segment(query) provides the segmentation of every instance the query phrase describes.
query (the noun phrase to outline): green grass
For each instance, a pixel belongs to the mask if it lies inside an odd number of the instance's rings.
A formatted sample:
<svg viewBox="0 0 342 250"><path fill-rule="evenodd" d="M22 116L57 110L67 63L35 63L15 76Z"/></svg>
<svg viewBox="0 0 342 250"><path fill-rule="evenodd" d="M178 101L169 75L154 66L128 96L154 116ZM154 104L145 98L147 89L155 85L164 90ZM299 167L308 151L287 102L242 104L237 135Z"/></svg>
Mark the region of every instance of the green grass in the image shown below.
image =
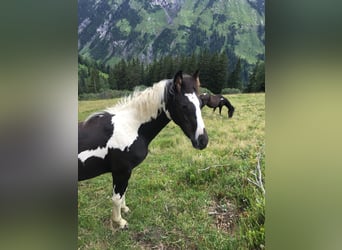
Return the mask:
<svg viewBox="0 0 342 250"><path fill-rule="evenodd" d="M263 178L265 167L265 94L238 94L227 96L236 109L232 119L227 119L227 108L223 108L221 118L218 114L218 110L213 114L211 109L204 107L202 112L209 138L208 147L201 151L192 148L191 143L174 123L170 122L148 147L150 152L145 161L133 170L126 196L126 201L131 210L129 214L123 216L129 223L129 230L113 232L110 228L112 185L110 173L79 183L78 216L79 226L78 245L79 249L219 249L261 249L265 244L264 226L265 212L265 200L261 189L251 182L254 178L259 154ZM118 100L102 100L98 101L79 101L79 121L83 119L93 112L114 104Z"/></svg>

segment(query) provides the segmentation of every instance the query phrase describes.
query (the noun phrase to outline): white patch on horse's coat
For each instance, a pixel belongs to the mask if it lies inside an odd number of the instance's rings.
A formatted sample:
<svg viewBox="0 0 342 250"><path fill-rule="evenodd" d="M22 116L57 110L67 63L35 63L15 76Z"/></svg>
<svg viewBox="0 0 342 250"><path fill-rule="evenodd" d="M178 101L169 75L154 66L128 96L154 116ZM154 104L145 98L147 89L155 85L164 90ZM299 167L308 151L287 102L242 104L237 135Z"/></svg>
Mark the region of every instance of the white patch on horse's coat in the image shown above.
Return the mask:
<svg viewBox="0 0 342 250"><path fill-rule="evenodd" d="M223 101L224 99L225 98L221 97L220 100Z"/></svg>
<svg viewBox="0 0 342 250"><path fill-rule="evenodd" d="M120 203L121 205L121 201L120 201L122 197L121 196L119 193L115 193L115 191L113 188L113 194L112 199L115 204L119 204Z"/></svg>
<svg viewBox="0 0 342 250"><path fill-rule="evenodd" d="M164 103L163 109L166 115L169 120L172 120L171 116L168 110L167 111Z"/></svg>
<svg viewBox="0 0 342 250"><path fill-rule="evenodd" d="M121 207L123 203L125 193L122 197L120 194L116 194L113 188L113 194L112 198L113 204L112 216L112 220L117 223L120 228L124 228L127 224L127 221L122 218L121 215Z"/></svg>
<svg viewBox="0 0 342 250"><path fill-rule="evenodd" d="M88 158L93 157L98 157L104 159L108 152L108 151L107 147L97 147L99 148L87 150L83 151L78 154L78 159L79 159L84 163Z"/></svg>
<svg viewBox="0 0 342 250"><path fill-rule="evenodd" d="M125 213L128 213L130 210L128 206L126 204L125 197L125 193L127 192L127 188L126 191L124 194L122 197L121 211Z"/></svg>
<svg viewBox="0 0 342 250"><path fill-rule="evenodd" d="M196 109L197 129L196 127L196 131L195 138L197 140L199 136L203 134L205 126L203 121L201 112L199 100L196 94L194 93L190 93L192 94L185 94L185 95L189 100L189 101L193 103Z"/></svg>
<svg viewBox="0 0 342 250"><path fill-rule="evenodd" d="M103 117L103 111L99 111L101 112L97 112L92 114L87 117L83 123L85 124L90 120L93 118L97 117L95 116Z"/></svg>

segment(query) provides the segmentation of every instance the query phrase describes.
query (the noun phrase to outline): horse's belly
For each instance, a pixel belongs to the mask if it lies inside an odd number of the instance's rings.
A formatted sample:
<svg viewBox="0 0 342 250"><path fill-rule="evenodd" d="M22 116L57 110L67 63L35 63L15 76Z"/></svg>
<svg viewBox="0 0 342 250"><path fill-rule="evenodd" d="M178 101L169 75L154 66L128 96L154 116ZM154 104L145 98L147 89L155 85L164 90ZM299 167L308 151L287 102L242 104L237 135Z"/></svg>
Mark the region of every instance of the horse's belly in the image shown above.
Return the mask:
<svg viewBox="0 0 342 250"><path fill-rule="evenodd" d="M79 159L78 160L78 180L84 180L96 177L97 176L105 173L110 172L110 166L107 159L103 159L98 157L90 157L84 162Z"/></svg>

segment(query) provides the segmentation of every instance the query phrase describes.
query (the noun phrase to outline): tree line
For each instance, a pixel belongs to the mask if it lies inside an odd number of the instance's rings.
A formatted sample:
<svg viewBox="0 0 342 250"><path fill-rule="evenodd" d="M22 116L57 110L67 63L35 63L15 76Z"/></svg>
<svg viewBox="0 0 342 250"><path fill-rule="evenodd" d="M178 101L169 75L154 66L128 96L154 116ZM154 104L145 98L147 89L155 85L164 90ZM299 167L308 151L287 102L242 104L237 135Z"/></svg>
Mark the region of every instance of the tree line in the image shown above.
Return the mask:
<svg viewBox="0 0 342 250"><path fill-rule="evenodd" d="M109 90L132 90L138 86L150 86L163 79L170 79L180 68L184 72L191 73L198 69L200 70L201 87L205 88L214 93L220 93L225 89L235 89L244 92L260 92L265 91L265 69L263 60L254 65L249 65L242 59L238 58L230 73L229 70L229 63L227 53L213 53L208 50L203 50L196 54L194 53L187 56L165 56L147 65L136 58L133 58L129 60L123 59L113 66L106 65L82 56L78 54L78 85L79 95L90 93L100 93Z"/></svg>

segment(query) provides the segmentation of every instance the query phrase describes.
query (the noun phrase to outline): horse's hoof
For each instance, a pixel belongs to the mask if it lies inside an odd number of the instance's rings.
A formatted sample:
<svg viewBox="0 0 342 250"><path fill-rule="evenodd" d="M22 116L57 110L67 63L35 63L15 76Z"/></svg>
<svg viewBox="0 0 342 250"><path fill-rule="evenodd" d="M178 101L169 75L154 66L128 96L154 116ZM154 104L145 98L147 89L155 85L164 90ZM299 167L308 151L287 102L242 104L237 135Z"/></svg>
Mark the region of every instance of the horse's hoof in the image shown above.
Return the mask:
<svg viewBox="0 0 342 250"><path fill-rule="evenodd" d="M122 218L118 224L119 228L122 229L127 229L128 228L128 224L126 220L123 219Z"/></svg>
<svg viewBox="0 0 342 250"><path fill-rule="evenodd" d="M120 226L120 230L124 231L128 230L128 223L124 225L125 226L121 228Z"/></svg>
<svg viewBox="0 0 342 250"><path fill-rule="evenodd" d="M111 220L111 227L113 231L122 230L128 229L128 224L126 220L122 219L119 221L117 221Z"/></svg>
<svg viewBox="0 0 342 250"><path fill-rule="evenodd" d="M125 206L126 207L121 207L122 212L126 213L130 212L130 211L129 207Z"/></svg>

